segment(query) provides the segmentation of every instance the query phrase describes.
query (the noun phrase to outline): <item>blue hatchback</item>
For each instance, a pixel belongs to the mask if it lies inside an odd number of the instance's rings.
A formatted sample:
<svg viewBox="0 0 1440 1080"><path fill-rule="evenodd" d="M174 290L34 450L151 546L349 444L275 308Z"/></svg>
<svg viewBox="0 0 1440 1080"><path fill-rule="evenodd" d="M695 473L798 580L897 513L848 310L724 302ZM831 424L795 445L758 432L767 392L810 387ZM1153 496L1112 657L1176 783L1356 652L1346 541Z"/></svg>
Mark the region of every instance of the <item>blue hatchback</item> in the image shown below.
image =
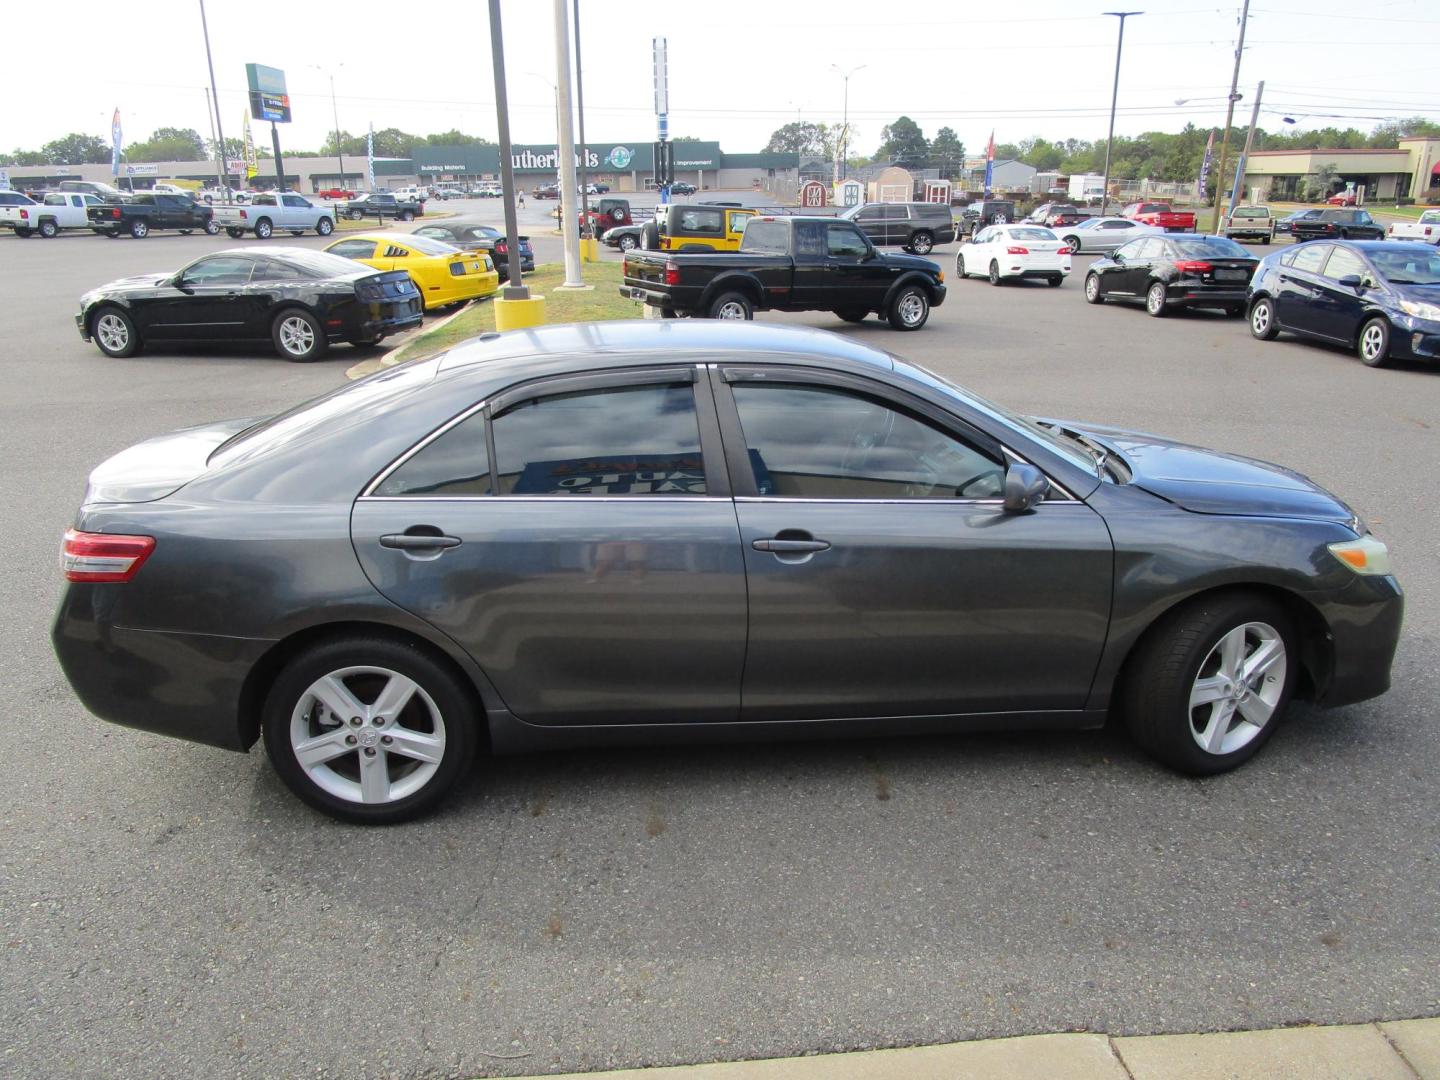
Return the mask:
<svg viewBox="0 0 1440 1080"><path fill-rule="evenodd" d="M1249 321L1253 337L1271 341L1282 330L1355 349L1363 363L1376 368L1392 360L1440 360L1440 251L1426 244L1397 241L1313 241L1271 255L1262 260L1248 288Z"/></svg>

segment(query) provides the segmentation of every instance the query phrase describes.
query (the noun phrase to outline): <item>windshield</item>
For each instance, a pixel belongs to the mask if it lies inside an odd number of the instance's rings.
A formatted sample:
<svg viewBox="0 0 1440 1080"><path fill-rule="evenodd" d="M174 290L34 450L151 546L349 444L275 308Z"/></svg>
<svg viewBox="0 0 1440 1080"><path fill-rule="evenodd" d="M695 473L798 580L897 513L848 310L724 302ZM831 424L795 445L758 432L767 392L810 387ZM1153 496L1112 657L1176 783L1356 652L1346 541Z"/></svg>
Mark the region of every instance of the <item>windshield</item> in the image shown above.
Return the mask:
<svg viewBox="0 0 1440 1080"><path fill-rule="evenodd" d="M1224 237L1211 237L1171 240L1175 247L1182 256L1195 258L1216 257L1232 258L1237 257L1250 258L1249 252L1237 243Z"/></svg>
<svg viewBox="0 0 1440 1080"><path fill-rule="evenodd" d="M858 212L864 208L864 204L860 204L844 211L838 216L843 219L848 220L853 220Z"/></svg>
<svg viewBox="0 0 1440 1080"><path fill-rule="evenodd" d="M1440 285L1440 253L1415 244L1415 251L1371 250L1368 254L1376 268L1391 284L1414 285Z"/></svg>

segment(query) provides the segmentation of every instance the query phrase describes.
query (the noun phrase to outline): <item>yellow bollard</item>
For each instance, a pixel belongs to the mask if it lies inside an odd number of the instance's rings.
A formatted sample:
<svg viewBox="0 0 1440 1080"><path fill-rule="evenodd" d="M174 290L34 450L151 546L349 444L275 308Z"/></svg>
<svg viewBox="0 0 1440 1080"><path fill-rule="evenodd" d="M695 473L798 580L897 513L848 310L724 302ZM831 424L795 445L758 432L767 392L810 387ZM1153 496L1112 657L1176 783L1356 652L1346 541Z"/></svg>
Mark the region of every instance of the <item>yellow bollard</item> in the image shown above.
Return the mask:
<svg viewBox="0 0 1440 1080"><path fill-rule="evenodd" d="M580 253L583 262L599 262L598 240L594 237L582 237L580 240Z"/></svg>
<svg viewBox="0 0 1440 1080"><path fill-rule="evenodd" d="M504 331L544 325L545 296L532 296L527 299L509 300L497 297L494 302L496 328L500 331Z"/></svg>

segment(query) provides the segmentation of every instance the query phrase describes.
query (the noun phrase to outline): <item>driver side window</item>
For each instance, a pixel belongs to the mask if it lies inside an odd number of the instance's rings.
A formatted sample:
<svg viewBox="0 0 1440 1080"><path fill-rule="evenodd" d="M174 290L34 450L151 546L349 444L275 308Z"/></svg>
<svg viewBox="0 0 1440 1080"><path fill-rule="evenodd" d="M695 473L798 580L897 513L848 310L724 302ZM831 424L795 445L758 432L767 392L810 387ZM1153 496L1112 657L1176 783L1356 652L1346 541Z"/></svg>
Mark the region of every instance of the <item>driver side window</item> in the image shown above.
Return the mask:
<svg viewBox="0 0 1440 1080"><path fill-rule="evenodd" d="M758 492L762 495L814 499L998 499L1003 491L1004 465L928 421L873 398L847 390L819 386L736 383L731 386Z"/></svg>

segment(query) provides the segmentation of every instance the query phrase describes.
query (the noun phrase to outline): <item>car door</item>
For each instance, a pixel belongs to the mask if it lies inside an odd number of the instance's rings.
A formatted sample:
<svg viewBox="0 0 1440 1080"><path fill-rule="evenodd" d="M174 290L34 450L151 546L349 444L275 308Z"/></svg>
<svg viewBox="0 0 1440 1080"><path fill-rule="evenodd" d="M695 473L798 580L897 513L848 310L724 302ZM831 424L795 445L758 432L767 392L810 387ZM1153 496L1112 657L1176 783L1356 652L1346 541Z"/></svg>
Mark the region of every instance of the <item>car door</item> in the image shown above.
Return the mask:
<svg viewBox="0 0 1440 1080"><path fill-rule="evenodd" d="M285 229L296 230L302 230L313 226L312 204L302 196L286 194L281 196L283 221Z"/></svg>
<svg viewBox="0 0 1440 1080"><path fill-rule="evenodd" d="M1341 278L1353 277L1374 283L1376 275L1364 259L1356 252L1343 246L1334 245L1313 285L1313 297L1311 303L1311 318L1315 331L1333 340L1349 343L1356 341L1365 310L1365 289L1339 283Z"/></svg>
<svg viewBox="0 0 1440 1080"><path fill-rule="evenodd" d="M855 213L852 220L865 236L876 246L884 246L886 242L886 227L884 214L886 208L884 204L872 204L863 207Z"/></svg>
<svg viewBox="0 0 1440 1080"><path fill-rule="evenodd" d="M829 284L833 292L833 303L820 305L837 310L881 311L892 281L898 276L898 269L889 265L851 222L836 221L824 225Z"/></svg>
<svg viewBox="0 0 1440 1080"><path fill-rule="evenodd" d="M727 210L725 216L725 233L724 250L738 250L743 237L744 231L750 219L755 216L753 212L742 210Z"/></svg>
<svg viewBox="0 0 1440 1080"><path fill-rule="evenodd" d="M493 396L423 441L357 499L352 516L353 543L367 575L381 593L457 642L480 665L513 715L531 724L633 724L737 719L746 637L745 573L709 386L690 365L551 378Z"/></svg>
<svg viewBox="0 0 1440 1080"><path fill-rule="evenodd" d="M827 236L826 223L813 221L796 221L791 228L791 256L794 264L790 293L771 287L771 300L777 308L792 307L799 310L823 309L837 293L839 268L835 261L827 257Z"/></svg>
<svg viewBox="0 0 1440 1080"><path fill-rule="evenodd" d="M1143 259L1143 246L1146 240L1142 238L1122 246L1112 254L1109 262L1098 262L1092 265L1091 272L1098 274L1100 294L1107 296L1132 297L1136 294L1133 279L1133 263Z"/></svg>
<svg viewBox="0 0 1440 1080"><path fill-rule="evenodd" d="M1084 504L1061 496L1026 514L1006 514L1000 499L1007 453L991 439L938 409L867 379L807 368L725 366L715 369L715 383L749 588L748 643L740 713L744 720L796 720L1081 709L1088 695L1108 626L1113 552L1101 517Z"/></svg>
<svg viewBox="0 0 1440 1080"><path fill-rule="evenodd" d="M242 309L243 291L250 277L253 265L252 257L241 254L217 254L199 259L185 268L172 285L160 287L137 313L136 319L141 337L153 340L226 340L236 338L245 318Z"/></svg>
<svg viewBox="0 0 1440 1080"><path fill-rule="evenodd" d="M1332 244L1313 240L1299 247L1289 265L1282 264L1279 272L1275 303L1276 314L1279 325L1291 330L1315 334L1322 334L1315 317L1314 303L1322 269L1332 249Z"/></svg>
<svg viewBox="0 0 1440 1080"><path fill-rule="evenodd" d="M1001 226L986 226L975 235L973 246L973 255L969 250L965 251L967 273L977 273L983 276L988 272L989 265L996 257L996 251L1005 239L1005 229Z"/></svg>

